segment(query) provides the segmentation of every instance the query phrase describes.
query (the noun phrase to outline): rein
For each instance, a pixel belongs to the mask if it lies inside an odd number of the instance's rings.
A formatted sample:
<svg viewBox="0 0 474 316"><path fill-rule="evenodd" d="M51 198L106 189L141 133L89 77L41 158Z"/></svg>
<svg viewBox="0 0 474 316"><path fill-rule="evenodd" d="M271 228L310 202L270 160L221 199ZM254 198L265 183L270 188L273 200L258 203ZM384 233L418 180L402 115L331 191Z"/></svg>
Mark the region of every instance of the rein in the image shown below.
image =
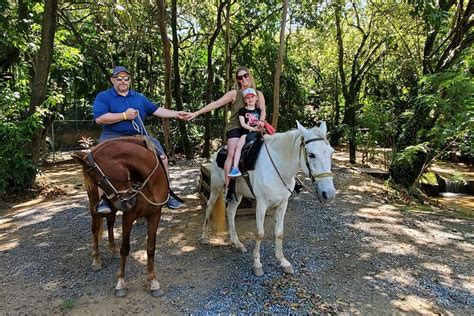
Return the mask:
<svg viewBox="0 0 474 316"><path fill-rule="evenodd" d="M306 144L316 141L323 141L327 142L326 138L321 137L313 138L305 141L303 136L301 136L301 140L299 156L301 160L301 153L304 149L305 155L305 163L309 174L313 184L320 178L329 177L333 176L332 172L322 173L313 173L311 170L308 159L307 155ZM269 158L273 166L284 186L290 193L292 195L297 194L292 190L290 190L285 182L282 177L271 156L267 146L266 142L264 142L265 147Z"/></svg>
<svg viewBox="0 0 474 316"><path fill-rule="evenodd" d="M269 157L271 162L273 166L284 186L290 193L291 195L295 195L295 192L289 189L282 177L271 156L266 143L265 141L264 143L267 153L268 157Z"/></svg>

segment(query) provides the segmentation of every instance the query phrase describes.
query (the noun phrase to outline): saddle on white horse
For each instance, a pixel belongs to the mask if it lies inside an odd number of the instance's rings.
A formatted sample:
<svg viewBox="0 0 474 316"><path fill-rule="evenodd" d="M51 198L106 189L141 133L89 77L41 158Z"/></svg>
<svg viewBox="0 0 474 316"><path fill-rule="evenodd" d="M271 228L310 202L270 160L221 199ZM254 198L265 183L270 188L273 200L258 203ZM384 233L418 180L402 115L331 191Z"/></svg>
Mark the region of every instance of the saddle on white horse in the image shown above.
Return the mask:
<svg viewBox="0 0 474 316"><path fill-rule="evenodd" d="M246 142L242 150L241 158L239 164L239 170L243 173L250 170L254 170L256 161L260 151L263 144L263 137L261 133L256 132L252 132L247 135ZM220 148L217 154L216 159L217 164L220 168L224 168L224 164L226 160L228 153L227 147L224 146Z"/></svg>

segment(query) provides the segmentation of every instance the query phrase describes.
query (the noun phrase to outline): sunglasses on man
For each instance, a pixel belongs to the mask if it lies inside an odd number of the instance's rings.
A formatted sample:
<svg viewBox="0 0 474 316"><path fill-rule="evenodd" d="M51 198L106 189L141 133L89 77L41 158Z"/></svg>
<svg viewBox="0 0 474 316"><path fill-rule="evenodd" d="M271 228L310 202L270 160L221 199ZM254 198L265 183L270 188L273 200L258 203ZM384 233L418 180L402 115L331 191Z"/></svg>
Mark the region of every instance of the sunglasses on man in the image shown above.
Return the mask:
<svg viewBox="0 0 474 316"><path fill-rule="evenodd" d="M239 80L241 80L245 78L246 79L250 76L248 75L250 74L246 73L242 75L238 75L237 78Z"/></svg>
<svg viewBox="0 0 474 316"><path fill-rule="evenodd" d="M117 77L112 77L117 81L122 81L127 82L131 79L130 78L129 76L115 76Z"/></svg>

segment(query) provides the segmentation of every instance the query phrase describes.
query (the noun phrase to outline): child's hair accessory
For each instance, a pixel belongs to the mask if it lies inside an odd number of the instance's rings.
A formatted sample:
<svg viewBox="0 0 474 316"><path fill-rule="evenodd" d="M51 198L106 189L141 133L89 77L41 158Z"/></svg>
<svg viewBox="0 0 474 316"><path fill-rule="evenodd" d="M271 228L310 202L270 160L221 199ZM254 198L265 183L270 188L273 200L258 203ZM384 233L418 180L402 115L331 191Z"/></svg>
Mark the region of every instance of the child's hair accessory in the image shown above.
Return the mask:
<svg viewBox="0 0 474 316"><path fill-rule="evenodd" d="M244 99L248 94L252 94L256 96L257 96L257 94L255 90L256 89L250 88L246 88L248 89L243 90L242 95L243 93Z"/></svg>

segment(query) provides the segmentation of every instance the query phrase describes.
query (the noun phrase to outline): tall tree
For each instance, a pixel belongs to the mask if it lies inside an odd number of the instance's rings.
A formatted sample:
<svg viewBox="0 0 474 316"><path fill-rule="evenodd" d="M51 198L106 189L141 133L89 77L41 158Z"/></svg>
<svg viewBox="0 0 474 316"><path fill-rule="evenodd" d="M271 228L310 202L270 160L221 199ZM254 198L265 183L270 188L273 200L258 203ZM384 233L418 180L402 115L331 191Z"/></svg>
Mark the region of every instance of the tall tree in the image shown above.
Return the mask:
<svg viewBox="0 0 474 316"><path fill-rule="evenodd" d="M45 2L42 26L40 47L35 59L34 66L34 74L31 86L31 95L28 116L33 115L46 99L47 91L47 84L53 56L53 47L57 21L57 16L58 0L46 0ZM33 163L37 164L39 157L42 141L45 139L47 131L53 120L53 115L45 114L43 118L43 131L34 138L32 142Z"/></svg>
<svg viewBox="0 0 474 316"><path fill-rule="evenodd" d="M167 34L166 17L166 8L163 0L157 0L158 12L158 23L160 31L161 38L163 43L163 51L165 68L164 75L165 101L165 108L171 109L171 104L172 100L171 93L171 73L172 69L171 64L170 42L169 38ZM170 124L168 118L162 118L163 126L164 142L170 156L170 160L174 155L169 141L170 135Z"/></svg>
<svg viewBox="0 0 474 316"><path fill-rule="evenodd" d="M360 38L357 48L350 62L350 80L347 80L346 71L346 63L344 59L347 54L345 50L341 24L341 10L342 4L340 0L334 3L336 31L336 37L338 48L338 64L341 86L345 102L343 123L347 127L347 131L349 142L349 154L351 163L356 163L356 152L357 112L360 108L359 95L362 85L368 73L374 65L378 62L385 52L383 45L389 41L390 36L382 36L376 32L377 24L377 19L383 18L375 13L371 15L362 17L357 3L352 1L352 11L354 22L350 22L350 27L354 28L359 34Z"/></svg>
<svg viewBox="0 0 474 316"><path fill-rule="evenodd" d="M182 101L181 82L180 72L179 65L179 45L177 29L177 0L172 0L171 28L172 28L173 57L174 87L174 93L177 111L184 110ZM178 123L180 131L181 139L181 143L184 147L185 155L187 159L193 159L193 153L186 128L186 123L180 120Z"/></svg>
<svg viewBox="0 0 474 316"><path fill-rule="evenodd" d="M225 28L225 62L226 66L225 75L225 91L229 91L231 88L232 69L231 50L230 44L231 40L231 29L230 20L231 4L231 0L226 0ZM224 127L228 120L229 116L229 104L224 105L223 123ZM225 140L225 134L226 132L224 128L222 132L222 138L223 143Z"/></svg>
<svg viewBox="0 0 474 316"><path fill-rule="evenodd" d="M206 103L208 104L212 101L213 97L214 74L213 61L213 51L216 40L219 34L222 29L222 18L223 10L226 5L226 1L219 0L217 11L217 15L216 24L215 28L209 40L207 51L207 74L206 97ZM205 131L204 140L203 157L208 158L210 157L210 114L209 112L205 114Z"/></svg>
<svg viewBox="0 0 474 316"><path fill-rule="evenodd" d="M285 39L286 23L288 10L288 6L289 0L284 0L283 7L281 23L280 32L280 40L277 60L275 68L275 71L273 87L273 110L272 125L277 129L279 112L280 102L280 80L282 69L283 60L285 52Z"/></svg>

